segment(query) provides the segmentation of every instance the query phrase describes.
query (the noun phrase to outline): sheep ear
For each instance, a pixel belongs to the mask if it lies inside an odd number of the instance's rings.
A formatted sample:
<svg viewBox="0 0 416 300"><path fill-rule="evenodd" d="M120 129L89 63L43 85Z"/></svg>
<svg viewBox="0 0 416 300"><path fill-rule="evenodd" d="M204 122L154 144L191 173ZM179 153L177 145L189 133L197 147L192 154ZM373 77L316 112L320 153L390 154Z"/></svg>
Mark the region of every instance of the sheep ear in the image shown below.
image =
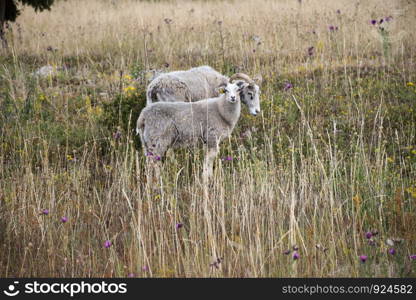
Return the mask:
<svg viewBox="0 0 416 300"><path fill-rule="evenodd" d="M260 86L263 80L262 76L260 75L262 74L257 74L259 75L256 75L253 79L256 84Z"/></svg>

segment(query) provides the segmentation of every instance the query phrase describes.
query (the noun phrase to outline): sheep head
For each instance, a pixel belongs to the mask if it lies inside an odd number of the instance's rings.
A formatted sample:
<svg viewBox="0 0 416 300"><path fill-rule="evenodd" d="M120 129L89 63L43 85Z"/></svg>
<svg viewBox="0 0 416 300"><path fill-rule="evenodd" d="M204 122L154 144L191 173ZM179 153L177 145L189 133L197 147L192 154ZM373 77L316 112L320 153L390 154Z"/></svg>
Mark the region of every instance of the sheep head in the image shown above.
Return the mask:
<svg viewBox="0 0 416 300"><path fill-rule="evenodd" d="M235 81L241 83L242 88L240 92L240 98L243 103L246 104L251 114L255 116L260 112L260 101L259 97L260 93L260 89L257 83L261 84L261 76L256 76L254 81L247 75L243 73L236 73L230 77L229 82L231 83Z"/></svg>
<svg viewBox="0 0 416 300"><path fill-rule="evenodd" d="M235 103L239 101L240 99L240 94L244 87L243 84L239 83L229 83L221 88L223 89L223 93L225 97L225 101L226 100L231 103Z"/></svg>

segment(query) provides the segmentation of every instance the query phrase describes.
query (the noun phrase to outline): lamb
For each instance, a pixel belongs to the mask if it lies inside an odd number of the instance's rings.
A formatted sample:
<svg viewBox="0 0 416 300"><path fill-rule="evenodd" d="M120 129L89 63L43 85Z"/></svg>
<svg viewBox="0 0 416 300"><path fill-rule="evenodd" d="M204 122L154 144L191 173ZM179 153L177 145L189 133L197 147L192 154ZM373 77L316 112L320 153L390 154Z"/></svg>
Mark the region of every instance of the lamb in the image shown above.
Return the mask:
<svg viewBox="0 0 416 300"><path fill-rule="evenodd" d="M242 81L235 83L229 83L223 87L223 94L215 98L210 98L194 102L157 102L145 107L142 111L137 121L136 131L140 136L145 155L148 156L149 161L157 164L162 159L169 148L173 149L205 143L207 147L203 170L204 178L208 178L212 176L213 162L218 153L219 147L219 143L224 139L230 136L240 116L241 107L240 92L250 84Z"/></svg>
<svg viewBox="0 0 416 300"><path fill-rule="evenodd" d="M254 115L260 110L259 103L259 87L256 83L261 84L261 77L256 77L253 81L248 75L241 73L235 74L229 78L221 74L209 66L201 66L185 71L178 71L162 74L156 77L148 86L146 96L148 105L155 102L175 102L180 101L191 102L218 96L218 87L219 87L235 80L242 80L250 83L241 93L241 98L244 103L254 100L258 105L250 109L250 113Z"/></svg>

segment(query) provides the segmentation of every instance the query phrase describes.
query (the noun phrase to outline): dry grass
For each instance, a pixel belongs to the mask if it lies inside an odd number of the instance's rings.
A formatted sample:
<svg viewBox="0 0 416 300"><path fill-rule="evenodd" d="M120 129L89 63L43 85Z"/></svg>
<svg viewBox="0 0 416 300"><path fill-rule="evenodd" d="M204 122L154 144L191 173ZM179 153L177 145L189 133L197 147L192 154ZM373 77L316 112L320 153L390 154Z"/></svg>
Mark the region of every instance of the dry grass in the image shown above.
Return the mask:
<svg viewBox="0 0 416 300"><path fill-rule="evenodd" d="M36 14L28 7L8 32L10 49L3 52L0 61L0 276L101 277L147 276L162 277L305 277L416 276L416 264L408 256L416 253L416 129L415 44L416 6L409 1L330 1L323 7L320 1L158 1L57 1L50 12ZM132 134L131 125L143 100L145 83L131 79L150 69L182 69L206 63L227 74L238 71L263 74L262 99L262 116L253 118L244 111L232 139L222 144L221 157L232 156L232 161L218 159L208 197L204 197L204 187L200 179L202 153L194 149L172 153L165 162L161 181L157 185L146 181L144 158L135 151L136 139ZM64 68L45 78L34 77L30 74L45 64ZM393 16L383 31L369 21ZM369 241L364 234L371 230L379 233ZM386 241L394 238L402 239L390 247ZM360 262L358 256L364 254L370 258L364 263ZM294 245L301 258L293 260ZM392 246L397 250L396 256L387 252ZM111 241L112 247L103 247L106 240ZM120 140L112 134L118 131L122 134ZM288 81L294 88L283 90ZM64 224L60 220L64 215L69 219Z"/></svg>

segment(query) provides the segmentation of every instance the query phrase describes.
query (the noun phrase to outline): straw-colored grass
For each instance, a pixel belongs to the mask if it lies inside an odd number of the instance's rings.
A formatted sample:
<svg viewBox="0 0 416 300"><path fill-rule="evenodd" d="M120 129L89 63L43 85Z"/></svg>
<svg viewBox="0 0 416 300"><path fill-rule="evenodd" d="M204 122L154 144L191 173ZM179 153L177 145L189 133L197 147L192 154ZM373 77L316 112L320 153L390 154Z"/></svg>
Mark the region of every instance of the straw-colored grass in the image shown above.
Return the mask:
<svg viewBox="0 0 416 300"><path fill-rule="evenodd" d="M0 276L99 277L303 277L416 276L416 261L409 256L416 253L416 101L415 46L416 5L410 1L319 1L315 0L169 1L71 1L56 1L50 12L36 13L28 7L6 33L10 49L1 49L0 66ZM162 176L157 182L147 182L145 161L132 129L144 100L147 71L151 69L175 70L201 65L210 65L227 75L237 72L263 76L261 116L254 118L244 109L232 137L221 144L221 156L216 160L213 180L208 188L201 179L203 151L192 149L169 153L163 165ZM56 68L51 76L37 77L32 74L46 64ZM366 263L360 262L359 255L368 255ZM372 25L370 21L383 19L383 24ZM365 235L372 230L375 236L368 239ZM387 252L391 247L396 250L395 256ZM103 247L106 240L111 242L110 248ZM292 257L296 251L301 256L296 260ZM232 160L220 159L231 155Z"/></svg>

